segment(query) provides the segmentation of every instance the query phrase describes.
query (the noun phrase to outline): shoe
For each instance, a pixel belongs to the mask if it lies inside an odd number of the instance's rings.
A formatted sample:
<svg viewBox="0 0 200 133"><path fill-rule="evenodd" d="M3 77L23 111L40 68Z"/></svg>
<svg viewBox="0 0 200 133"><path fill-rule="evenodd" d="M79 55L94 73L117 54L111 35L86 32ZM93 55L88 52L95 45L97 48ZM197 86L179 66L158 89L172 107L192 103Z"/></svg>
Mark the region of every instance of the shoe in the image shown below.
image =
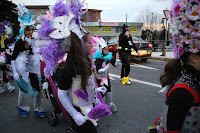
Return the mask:
<svg viewBox="0 0 200 133"><path fill-rule="evenodd" d="M8 89L9 91L9 93L11 93L15 91L15 87L13 86L12 86Z"/></svg>
<svg viewBox="0 0 200 133"><path fill-rule="evenodd" d="M164 56L162 53L160 56Z"/></svg>
<svg viewBox="0 0 200 133"><path fill-rule="evenodd" d="M0 87L0 93L3 93L5 90L3 87Z"/></svg>
<svg viewBox="0 0 200 133"><path fill-rule="evenodd" d="M18 107L17 107L20 115L23 117L26 117L28 115L28 111L26 111Z"/></svg>
<svg viewBox="0 0 200 133"><path fill-rule="evenodd" d="M131 81L129 79L126 83L127 85L131 85Z"/></svg>
<svg viewBox="0 0 200 133"><path fill-rule="evenodd" d="M118 112L117 111L116 105L112 102L109 103L110 109L110 111L114 113L114 112Z"/></svg>
<svg viewBox="0 0 200 133"><path fill-rule="evenodd" d="M41 118L47 117L46 116L47 112L44 112L34 111L37 116Z"/></svg>

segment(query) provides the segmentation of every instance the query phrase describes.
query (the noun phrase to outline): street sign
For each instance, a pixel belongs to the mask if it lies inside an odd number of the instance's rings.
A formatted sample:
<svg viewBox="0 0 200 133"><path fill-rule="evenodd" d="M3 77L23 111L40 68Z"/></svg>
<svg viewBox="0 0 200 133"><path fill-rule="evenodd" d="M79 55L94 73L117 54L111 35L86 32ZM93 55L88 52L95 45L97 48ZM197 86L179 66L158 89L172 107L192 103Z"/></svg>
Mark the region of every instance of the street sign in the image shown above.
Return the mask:
<svg viewBox="0 0 200 133"><path fill-rule="evenodd" d="M170 10L163 10L163 12L167 21L169 18Z"/></svg>

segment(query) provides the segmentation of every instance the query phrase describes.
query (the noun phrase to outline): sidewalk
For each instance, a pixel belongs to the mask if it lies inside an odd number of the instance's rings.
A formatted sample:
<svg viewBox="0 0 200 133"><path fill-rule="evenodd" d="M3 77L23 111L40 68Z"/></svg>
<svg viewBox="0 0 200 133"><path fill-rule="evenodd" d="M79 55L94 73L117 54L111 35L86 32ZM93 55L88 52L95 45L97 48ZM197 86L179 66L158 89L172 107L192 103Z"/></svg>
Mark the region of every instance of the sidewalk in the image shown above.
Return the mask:
<svg viewBox="0 0 200 133"><path fill-rule="evenodd" d="M163 53L161 52L152 52L151 59L159 60L166 61L167 61L174 58L174 52L172 51L166 51L166 56L159 56Z"/></svg>

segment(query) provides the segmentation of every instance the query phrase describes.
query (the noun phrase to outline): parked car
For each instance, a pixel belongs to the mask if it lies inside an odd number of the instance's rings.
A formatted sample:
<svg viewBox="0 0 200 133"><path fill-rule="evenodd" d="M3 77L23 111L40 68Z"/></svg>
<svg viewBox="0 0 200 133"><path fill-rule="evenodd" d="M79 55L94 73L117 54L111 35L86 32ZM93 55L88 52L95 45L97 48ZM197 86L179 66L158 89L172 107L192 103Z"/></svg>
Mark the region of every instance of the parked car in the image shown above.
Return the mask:
<svg viewBox="0 0 200 133"><path fill-rule="evenodd" d="M137 56L139 55L135 52L137 51L132 51L131 54L131 58L139 58L143 61L147 61L151 56L152 52L152 44L148 42L141 39L142 38L132 37L134 43L139 52L140 52L140 56ZM108 43L109 51L113 52L114 51L116 50L118 45L119 45L119 37L117 36L115 37L111 37L113 38L109 39Z"/></svg>

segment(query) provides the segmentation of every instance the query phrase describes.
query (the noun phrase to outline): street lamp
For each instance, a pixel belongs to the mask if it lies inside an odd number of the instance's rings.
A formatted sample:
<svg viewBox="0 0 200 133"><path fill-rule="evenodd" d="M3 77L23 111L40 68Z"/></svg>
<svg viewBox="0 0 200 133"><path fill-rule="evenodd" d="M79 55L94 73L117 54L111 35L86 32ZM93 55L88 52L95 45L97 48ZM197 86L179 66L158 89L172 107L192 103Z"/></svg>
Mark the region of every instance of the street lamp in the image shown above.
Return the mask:
<svg viewBox="0 0 200 133"><path fill-rule="evenodd" d="M168 27L166 26L168 26L167 22L169 18L170 10L166 10L168 9L164 10L163 9L164 16L165 14L166 24L165 37L165 42L164 53L163 53L165 57L166 55L166 50L165 49L167 45L167 31Z"/></svg>

